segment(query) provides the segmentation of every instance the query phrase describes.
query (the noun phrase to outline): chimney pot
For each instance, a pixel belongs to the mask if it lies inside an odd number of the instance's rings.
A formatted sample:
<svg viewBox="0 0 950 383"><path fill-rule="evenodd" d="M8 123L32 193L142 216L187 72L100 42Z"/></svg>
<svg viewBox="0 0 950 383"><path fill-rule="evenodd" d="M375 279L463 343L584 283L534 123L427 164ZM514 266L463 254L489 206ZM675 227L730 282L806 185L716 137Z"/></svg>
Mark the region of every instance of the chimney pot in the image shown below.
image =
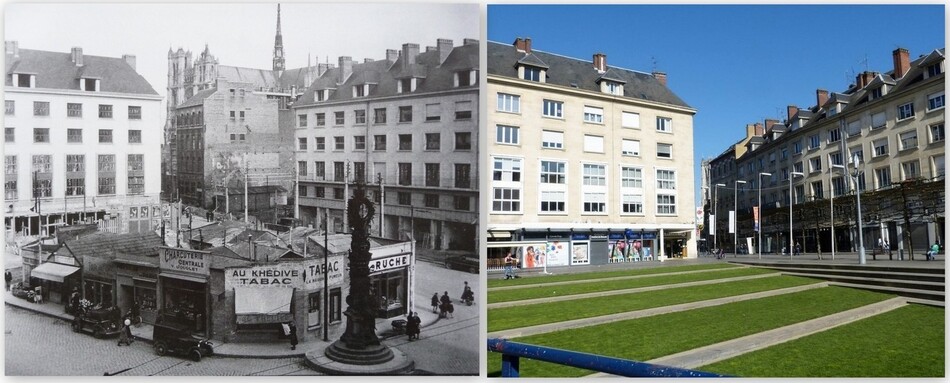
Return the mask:
<svg viewBox="0 0 950 383"><path fill-rule="evenodd" d="M426 46L426 53L436 51L437 49L436 47L432 46Z"/></svg>
<svg viewBox="0 0 950 383"><path fill-rule="evenodd" d="M5 54L9 54L13 55L14 58L19 57L18 45L18 41L5 41Z"/></svg>
<svg viewBox="0 0 950 383"><path fill-rule="evenodd" d="M391 62L395 62L398 59L399 55L399 51L394 49L387 49L386 52L386 60Z"/></svg>
<svg viewBox="0 0 950 383"><path fill-rule="evenodd" d="M340 69L341 69L339 83L344 83L352 73L352 66L353 62L352 57L348 56L340 56L338 60Z"/></svg>
<svg viewBox="0 0 950 383"><path fill-rule="evenodd" d="M364 63L371 63L375 61L374 59L370 58L364 58Z"/></svg>
<svg viewBox="0 0 950 383"><path fill-rule="evenodd" d="M764 129L764 125L761 123L755 123L754 126L754 135L757 136L763 136L765 131Z"/></svg>
<svg viewBox="0 0 950 383"><path fill-rule="evenodd" d="M416 63L416 59L419 53L419 44L411 43L407 43L402 45L402 56L404 61L404 65L412 65Z"/></svg>
<svg viewBox="0 0 950 383"><path fill-rule="evenodd" d="M664 72L654 71L652 74L658 81L661 85L666 86L667 86L667 74Z"/></svg>
<svg viewBox="0 0 950 383"><path fill-rule="evenodd" d="M136 56L134 55L130 55L126 54L122 56L122 59L134 70L136 70Z"/></svg>
<svg viewBox="0 0 950 383"><path fill-rule="evenodd" d="M766 119L765 122L765 131L770 131L773 126L779 122L778 120L774 119Z"/></svg>
<svg viewBox="0 0 950 383"><path fill-rule="evenodd" d="M909 51L905 48L898 48L893 51L893 58L894 66L893 77L896 79L902 78L908 71L910 66Z"/></svg>
<svg viewBox="0 0 950 383"><path fill-rule="evenodd" d="M442 38L438 38L437 41L437 48L439 53L440 63L444 62L453 49L453 40Z"/></svg>
<svg viewBox="0 0 950 383"><path fill-rule="evenodd" d="M793 105L788 105L787 108L787 121L791 121L794 116L798 113L798 107Z"/></svg>
<svg viewBox="0 0 950 383"><path fill-rule="evenodd" d="M595 53L593 56L593 65L596 70L600 73L606 72L606 56L602 53Z"/></svg>
<svg viewBox="0 0 950 383"><path fill-rule="evenodd" d="M827 102L829 94L827 90L821 89L817 89L816 92L816 97L817 105L819 108L821 107Z"/></svg>
<svg viewBox="0 0 950 383"><path fill-rule="evenodd" d="M475 44L477 45L479 41L476 39L467 38L463 39L463 45L470 45Z"/></svg>
<svg viewBox="0 0 950 383"><path fill-rule="evenodd" d="M523 52L527 54L531 53L531 38L523 38L519 37L515 39L514 45L517 50Z"/></svg>
<svg viewBox="0 0 950 383"><path fill-rule="evenodd" d="M71 58L72 62L74 62L76 66L83 66L83 55L82 48L80 47L73 47L71 50Z"/></svg>

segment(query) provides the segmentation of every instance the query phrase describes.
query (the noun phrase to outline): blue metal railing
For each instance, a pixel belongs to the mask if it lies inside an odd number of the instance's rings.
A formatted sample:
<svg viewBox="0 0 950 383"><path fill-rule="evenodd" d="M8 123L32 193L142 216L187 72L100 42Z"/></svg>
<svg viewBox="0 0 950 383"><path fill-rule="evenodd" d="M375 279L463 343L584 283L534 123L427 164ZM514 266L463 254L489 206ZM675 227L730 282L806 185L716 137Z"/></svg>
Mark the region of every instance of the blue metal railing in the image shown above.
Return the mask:
<svg viewBox="0 0 950 383"><path fill-rule="evenodd" d="M627 377L727 377L723 375L641 362L592 354L546 347L514 342L503 339L492 338L488 340L488 351L502 353L502 377L519 377L520 358L527 358L600 372Z"/></svg>

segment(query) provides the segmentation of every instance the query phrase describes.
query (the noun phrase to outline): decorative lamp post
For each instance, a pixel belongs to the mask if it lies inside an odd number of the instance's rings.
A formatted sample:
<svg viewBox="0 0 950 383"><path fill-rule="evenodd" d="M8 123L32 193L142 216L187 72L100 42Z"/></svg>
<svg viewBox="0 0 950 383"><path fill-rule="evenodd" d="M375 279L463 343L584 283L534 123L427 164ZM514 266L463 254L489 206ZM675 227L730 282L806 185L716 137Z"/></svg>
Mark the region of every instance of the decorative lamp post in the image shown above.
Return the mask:
<svg viewBox="0 0 950 383"><path fill-rule="evenodd" d="M734 258L738 253L737 241L738 227L738 211L737 207L738 193L738 184L746 184L747 182L743 180L736 180L734 184L734 217L733 215L734 222L733 226L734 236Z"/></svg>
<svg viewBox="0 0 950 383"><path fill-rule="evenodd" d="M758 200L759 220L761 222L761 218L763 214L761 206L761 196L762 176L772 176L772 174L767 172L760 172L759 175ZM760 223L756 229L758 236L758 248L759 260L762 256L761 235L762 227L761 223Z"/></svg>
<svg viewBox="0 0 950 383"><path fill-rule="evenodd" d="M795 171L789 173L789 219L790 224L789 231L789 247L788 247L790 259L791 260L794 253L793 220L793 216L794 192L792 182L795 176L799 176L804 177L804 173L800 172L793 172Z"/></svg>
<svg viewBox="0 0 950 383"><path fill-rule="evenodd" d="M832 164L829 170L830 203L831 213L831 244L832 260L835 260L836 248L835 228L834 211L834 204L833 202L835 193L833 183L832 175L835 169L840 169L845 170L845 167L842 165Z"/></svg>
<svg viewBox="0 0 950 383"><path fill-rule="evenodd" d="M726 185L722 183L716 183L714 190L714 223L713 228L714 244L717 250L719 249L718 238L717 231L718 233L718 218L719 218L717 210L718 200L717 195L719 187L726 187Z"/></svg>
<svg viewBox="0 0 950 383"><path fill-rule="evenodd" d="M852 157L852 165L853 167L850 172L855 183L857 203L857 214L859 241L859 264L862 265L866 264L866 256L863 238L863 228L861 208L861 201L860 194L861 196L860 184L857 178L863 174L863 164L859 155L855 154Z"/></svg>

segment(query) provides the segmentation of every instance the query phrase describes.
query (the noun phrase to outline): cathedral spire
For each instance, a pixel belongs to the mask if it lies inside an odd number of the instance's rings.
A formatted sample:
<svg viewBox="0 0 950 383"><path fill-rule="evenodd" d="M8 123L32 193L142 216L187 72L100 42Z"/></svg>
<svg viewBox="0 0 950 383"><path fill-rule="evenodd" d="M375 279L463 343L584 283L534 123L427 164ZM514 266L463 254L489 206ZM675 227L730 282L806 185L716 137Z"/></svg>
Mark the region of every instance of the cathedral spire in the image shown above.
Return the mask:
<svg viewBox="0 0 950 383"><path fill-rule="evenodd" d="M280 14L280 4L278 4L277 13L277 25L273 57L273 70L275 71L282 72L285 68L283 46L282 42Z"/></svg>

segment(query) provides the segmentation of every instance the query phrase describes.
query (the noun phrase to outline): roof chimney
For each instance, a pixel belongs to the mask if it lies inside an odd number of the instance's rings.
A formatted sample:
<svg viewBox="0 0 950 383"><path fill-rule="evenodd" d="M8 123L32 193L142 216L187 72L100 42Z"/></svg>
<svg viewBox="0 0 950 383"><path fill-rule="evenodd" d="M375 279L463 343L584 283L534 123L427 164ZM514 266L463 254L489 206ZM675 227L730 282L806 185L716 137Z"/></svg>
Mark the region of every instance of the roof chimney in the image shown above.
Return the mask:
<svg viewBox="0 0 950 383"><path fill-rule="evenodd" d="M83 66L83 55L82 48L80 47L73 47L71 50L71 61L75 63L76 66Z"/></svg>
<svg viewBox="0 0 950 383"><path fill-rule="evenodd" d="M602 53L595 53L593 56L593 65L596 70L600 73L606 72L607 65L606 64L606 56Z"/></svg>
<svg viewBox="0 0 950 383"><path fill-rule="evenodd" d="M793 105L788 105L787 108L787 121L791 121L794 116L798 113L798 107Z"/></svg>
<svg viewBox="0 0 950 383"><path fill-rule="evenodd" d="M755 132L755 125L753 124L747 124L745 128L746 128L746 136L747 138L756 135Z"/></svg>
<svg viewBox="0 0 950 383"><path fill-rule="evenodd" d="M463 45L467 45L478 44L478 39L465 38L464 40L463 38Z"/></svg>
<svg viewBox="0 0 950 383"><path fill-rule="evenodd" d="M897 79L901 78L908 72L910 64L909 51L905 48L899 48L893 51L893 61L894 65L893 78Z"/></svg>
<svg viewBox="0 0 950 383"><path fill-rule="evenodd" d="M419 53L419 45L414 43L407 43L402 45L402 51L403 65L405 66L412 65L416 63L416 57Z"/></svg>
<svg viewBox="0 0 950 383"><path fill-rule="evenodd" d="M340 76L339 83L341 84L345 82L352 73L352 68L353 62L351 56L340 56L338 61L340 70Z"/></svg>
<svg viewBox="0 0 950 383"><path fill-rule="evenodd" d="M375 61L374 59L370 58L364 58L364 63L371 63Z"/></svg>
<svg viewBox="0 0 950 383"><path fill-rule="evenodd" d="M394 62L398 59L399 55L399 51L394 49L387 49L386 52L386 60L390 62Z"/></svg>
<svg viewBox="0 0 950 383"><path fill-rule="evenodd" d="M136 56L134 55L130 55L126 54L122 56L122 59L134 70L136 70Z"/></svg>
<svg viewBox="0 0 950 383"><path fill-rule="evenodd" d="M757 136L764 136L764 132L765 132L763 124L758 122L754 124L754 135Z"/></svg>
<svg viewBox="0 0 950 383"><path fill-rule="evenodd" d="M439 38L437 41L437 47L439 54L439 60L440 64L444 62L453 49L453 40L449 39Z"/></svg>
<svg viewBox="0 0 950 383"><path fill-rule="evenodd" d="M666 86L667 86L667 76L665 72L661 72L655 71L652 74L658 81L661 85Z"/></svg>
<svg viewBox="0 0 950 383"><path fill-rule="evenodd" d="M817 89L816 92L816 97L817 105L819 108L821 107L827 102L829 94L827 90L821 89Z"/></svg>
<svg viewBox="0 0 950 383"><path fill-rule="evenodd" d="M529 38L521 39L523 38L517 37L513 45L515 46L518 51L523 52L527 54L531 54L531 39Z"/></svg>
<svg viewBox="0 0 950 383"><path fill-rule="evenodd" d="M426 46L426 53L435 51L438 49L434 46Z"/></svg>
<svg viewBox="0 0 950 383"><path fill-rule="evenodd" d="M5 54L10 54L14 56L12 57L19 57L18 45L18 41L5 41Z"/></svg>
<svg viewBox="0 0 950 383"><path fill-rule="evenodd" d="M778 120L774 119L765 119L765 130L766 132L771 130L773 126L779 122Z"/></svg>

